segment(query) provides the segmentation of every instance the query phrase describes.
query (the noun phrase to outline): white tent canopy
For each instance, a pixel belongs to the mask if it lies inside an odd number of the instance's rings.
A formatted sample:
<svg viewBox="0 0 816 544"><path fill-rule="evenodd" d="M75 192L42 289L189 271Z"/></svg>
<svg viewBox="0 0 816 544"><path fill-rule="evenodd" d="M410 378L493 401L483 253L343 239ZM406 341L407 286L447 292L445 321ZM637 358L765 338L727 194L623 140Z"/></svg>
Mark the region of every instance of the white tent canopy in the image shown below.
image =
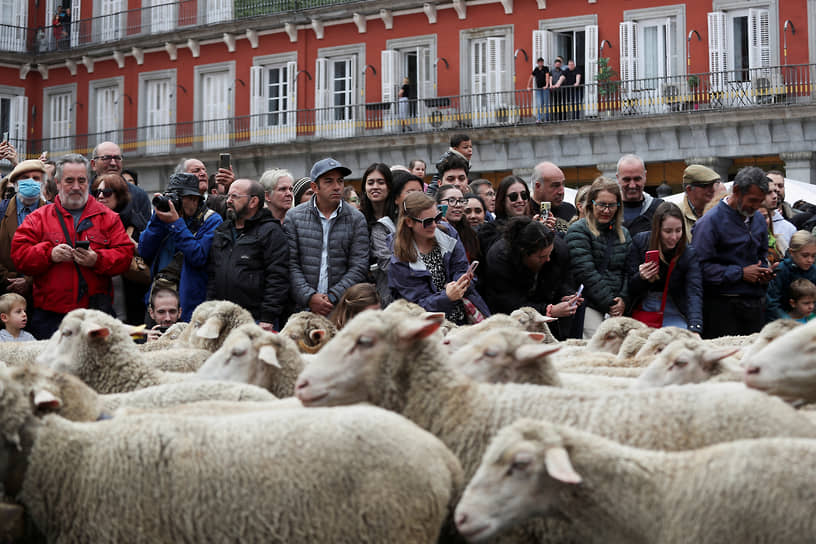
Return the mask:
<svg viewBox="0 0 816 544"><path fill-rule="evenodd" d="M785 178L785 201L792 205L799 200L803 200L816 205L816 185ZM681 203L684 193L678 193L663 199L679 205ZM725 184L727 190L731 191L732 181Z"/></svg>

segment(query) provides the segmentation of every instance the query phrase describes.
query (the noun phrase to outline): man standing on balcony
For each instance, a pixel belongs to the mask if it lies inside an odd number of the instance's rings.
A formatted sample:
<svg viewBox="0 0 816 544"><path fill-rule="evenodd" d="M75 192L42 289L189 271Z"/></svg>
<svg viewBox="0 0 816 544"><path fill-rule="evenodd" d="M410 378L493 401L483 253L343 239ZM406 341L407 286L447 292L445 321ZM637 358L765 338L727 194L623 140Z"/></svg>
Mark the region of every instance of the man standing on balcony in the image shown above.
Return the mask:
<svg viewBox="0 0 816 544"><path fill-rule="evenodd" d="M564 105L563 101L562 86L566 78L562 66L563 61L561 57L557 57L554 61L551 73L551 83L549 92L550 96L550 101L553 112L551 118L555 120L563 120L565 116L563 109Z"/></svg>
<svg viewBox="0 0 816 544"><path fill-rule="evenodd" d="M706 207L715 196L715 184L720 181L720 176L714 171L702 165L691 164L685 169L683 175L683 187L685 195L680 206L684 219L687 242L692 243L692 230L696 222L703 214Z"/></svg>
<svg viewBox="0 0 816 544"><path fill-rule="evenodd" d="M565 107L567 112L564 118L571 119L579 119L583 100L582 99L583 95L581 85L582 75L576 66L574 60L570 59L568 62L568 68L564 72L564 79L562 85L562 92L564 96Z"/></svg>
<svg viewBox="0 0 816 544"><path fill-rule="evenodd" d="M342 196L345 177L352 171L333 158L325 158L314 164L310 172L311 187L315 194L310 200L293 208L285 215L284 227L288 238L292 295L297 309L309 309L315 313L326 316L330 313L345 291L354 284L366 281L369 265L369 235L365 218L361 212L348 205L343 205Z"/></svg>
<svg viewBox="0 0 816 544"><path fill-rule="evenodd" d="M109 173L115 173L121 175L123 167L123 156L120 148L117 144L107 141L99 144L94 148L91 161L91 168L93 169L94 177ZM130 212L132 217L137 216L142 219L139 231L146 225L150 218L151 214L151 207L150 200L145 191L133 184L128 182L127 184L130 195L130 202L125 206L133 209Z"/></svg>
<svg viewBox="0 0 816 544"><path fill-rule="evenodd" d="M653 197L644 191L647 174L643 160L638 155L628 154L620 158L617 164L617 180L621 188L624 214L624 225L629 231L632 236L638 233L651 230L652 218L656 209L663 200Z"/></svg>
<svg viewBox="0 0 816 544"><path fill-rule="evenodd" d="M549 106L548 93L548 88L550 84L550 75L548 67L545 66L543 57L536 60L536 66L533 70L528 82L528 90L534 91L537 120L537 124L549 119L547 110Z"/></svg>

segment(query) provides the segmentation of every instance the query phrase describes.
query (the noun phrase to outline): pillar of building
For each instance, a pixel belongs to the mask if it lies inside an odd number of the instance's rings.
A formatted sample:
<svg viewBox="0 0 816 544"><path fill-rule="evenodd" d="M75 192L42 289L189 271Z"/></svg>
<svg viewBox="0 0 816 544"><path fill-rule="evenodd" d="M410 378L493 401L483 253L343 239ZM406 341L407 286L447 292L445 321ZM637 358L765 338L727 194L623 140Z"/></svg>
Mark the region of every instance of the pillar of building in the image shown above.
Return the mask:
<svg viewBox="0 0 816 544"><path fill-rule="evenodd" d="M785 164L785 174L787 178L805 183L816 184L816 163L813 152L791 152L787 153L780 153L780 158Z"/></svg>
<svg viewBox="0 0 816 544"><path fill-rule="evenodd" d="M595 166L600 172L602 176L614 181L616 180L617 170L617 162L611 162L609 163L600 163Z"/></svg>
<svg viewBox="0 0 816 544"><path fill-rule="evenodd" d="M729 179L729 170L733 162L731 158L713 157L693 157L685 160L686 165L697 164L705 166L713 170L719 175L722 182L727 182Z"/></svg>

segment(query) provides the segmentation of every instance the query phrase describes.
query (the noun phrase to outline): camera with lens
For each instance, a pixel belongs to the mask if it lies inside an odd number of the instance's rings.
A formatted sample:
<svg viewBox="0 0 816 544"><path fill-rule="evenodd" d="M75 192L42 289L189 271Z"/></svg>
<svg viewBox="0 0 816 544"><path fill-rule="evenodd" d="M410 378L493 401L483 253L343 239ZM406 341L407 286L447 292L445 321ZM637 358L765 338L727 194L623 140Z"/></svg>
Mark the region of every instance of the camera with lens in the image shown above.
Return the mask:
<svg viewBox="0 0 816 544"><path fill-rule="evenodd" d="M195 175L188 173L176 173L171 176L167 189L163 194L157 195L152 199L152 204L158 211L167 212L170 210L170 202L172 202L174 207L179 214L182 210L181 200L183 196L189 195L196 196L200 196L198 189L198 180Z"/></svg>
<svg viewBox="0 0 816 544"><path fill-rule="evenodd" d="M174 207L177 211L181 210L181 198L179 194L171 191L168 191L162 194L154 196L152 200L152 204L158 211L165 212L170 212L170 202L172 202Z"/></svg>

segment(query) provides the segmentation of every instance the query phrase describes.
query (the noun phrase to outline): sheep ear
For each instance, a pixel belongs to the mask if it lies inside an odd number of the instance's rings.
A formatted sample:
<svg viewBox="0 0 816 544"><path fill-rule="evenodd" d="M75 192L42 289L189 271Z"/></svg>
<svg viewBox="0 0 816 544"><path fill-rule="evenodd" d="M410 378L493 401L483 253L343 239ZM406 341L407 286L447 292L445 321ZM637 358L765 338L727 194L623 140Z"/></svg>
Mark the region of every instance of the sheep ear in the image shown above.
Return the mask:
<svg viewBox="0 0 816 544"><path fill-rule="evenodd" d="M278 361L277 354L276 350L272 346L268 345L264 345L259 349L258 358L261 361L272 366L276 367L280 369L281 367Z"/></svg>
<svg viewBox="0 0 816 544"><path fill-rule="evenodd" d="M429 336L438 330L444 318L444 313L427 313L418 319L412 319L402 322L398 327L398 336L402 341L413 342L420 340Z"/></svg>
<svg viewBox="0 0 816 544"><path fill-rule="evenodd" d="M533 317L534 321L538 323L546 323L554 321L557 321L557 318L553 317L546 316L542 314L537 312Z"/></svg>
<svg viewBox="0 0 816 544"><path fill-rule="evenodd" d="M702 361L702 367L709 372L716 363L740 351L740 349L735 347L728 347L719 349L707 351L703 356Z"/></svg>
<svg viewBox="0 0 816 544"><path fill-rule="evenodd" d="M34 406L38 409L58 410L62 404L61 400L47 390L38 390L34 392Z"/></svg>
<svg viewBox="0 0 816 544"><path fill-rule="evenodd" d="M559 350L561 346L549 344L527 344L521 346L516 349L514 355L516 360L522 363L533 361L545 356L547 356Z"/></svg>
<svg viewBox="0 0 816 544"><path fill-rule="evenodd" d="M313 342L317 343L321 342L326 335L326 331L323 329L315 329L309 332L309 337Z"/></svg>
<svg viewBox="0 0 816 544"><path fill-rule="evenodd" d="M111 330L107 327L97 324L91 321L87 321L83 327L88 337L92 339L102 338L106 338L111 334Z"/></svg>
<svg viewBox="0 0 816 544"><path fill-rule="evenodd" d="M545 466L549 475L556 480L566 483L576 484L581 483L582 479L580 475L573 469L566 450L562 447L554 447L547 450L545 456Z"/></svg>
<svg viewBox="0 0 816 544"><path fill-rule="evenodd" d="M537 342L539 342L543 341L546 337L546 335L542 333L534 332L528 332L527 334L528 338L529 338Z"/></svg>
<svg viewBox="0 0 816 544"><path fill-rule="evenodd" d="M222 324L221 320L215 317L209 317L196 333L196 337L207 339L217 339L222 328Z"/></svg>

